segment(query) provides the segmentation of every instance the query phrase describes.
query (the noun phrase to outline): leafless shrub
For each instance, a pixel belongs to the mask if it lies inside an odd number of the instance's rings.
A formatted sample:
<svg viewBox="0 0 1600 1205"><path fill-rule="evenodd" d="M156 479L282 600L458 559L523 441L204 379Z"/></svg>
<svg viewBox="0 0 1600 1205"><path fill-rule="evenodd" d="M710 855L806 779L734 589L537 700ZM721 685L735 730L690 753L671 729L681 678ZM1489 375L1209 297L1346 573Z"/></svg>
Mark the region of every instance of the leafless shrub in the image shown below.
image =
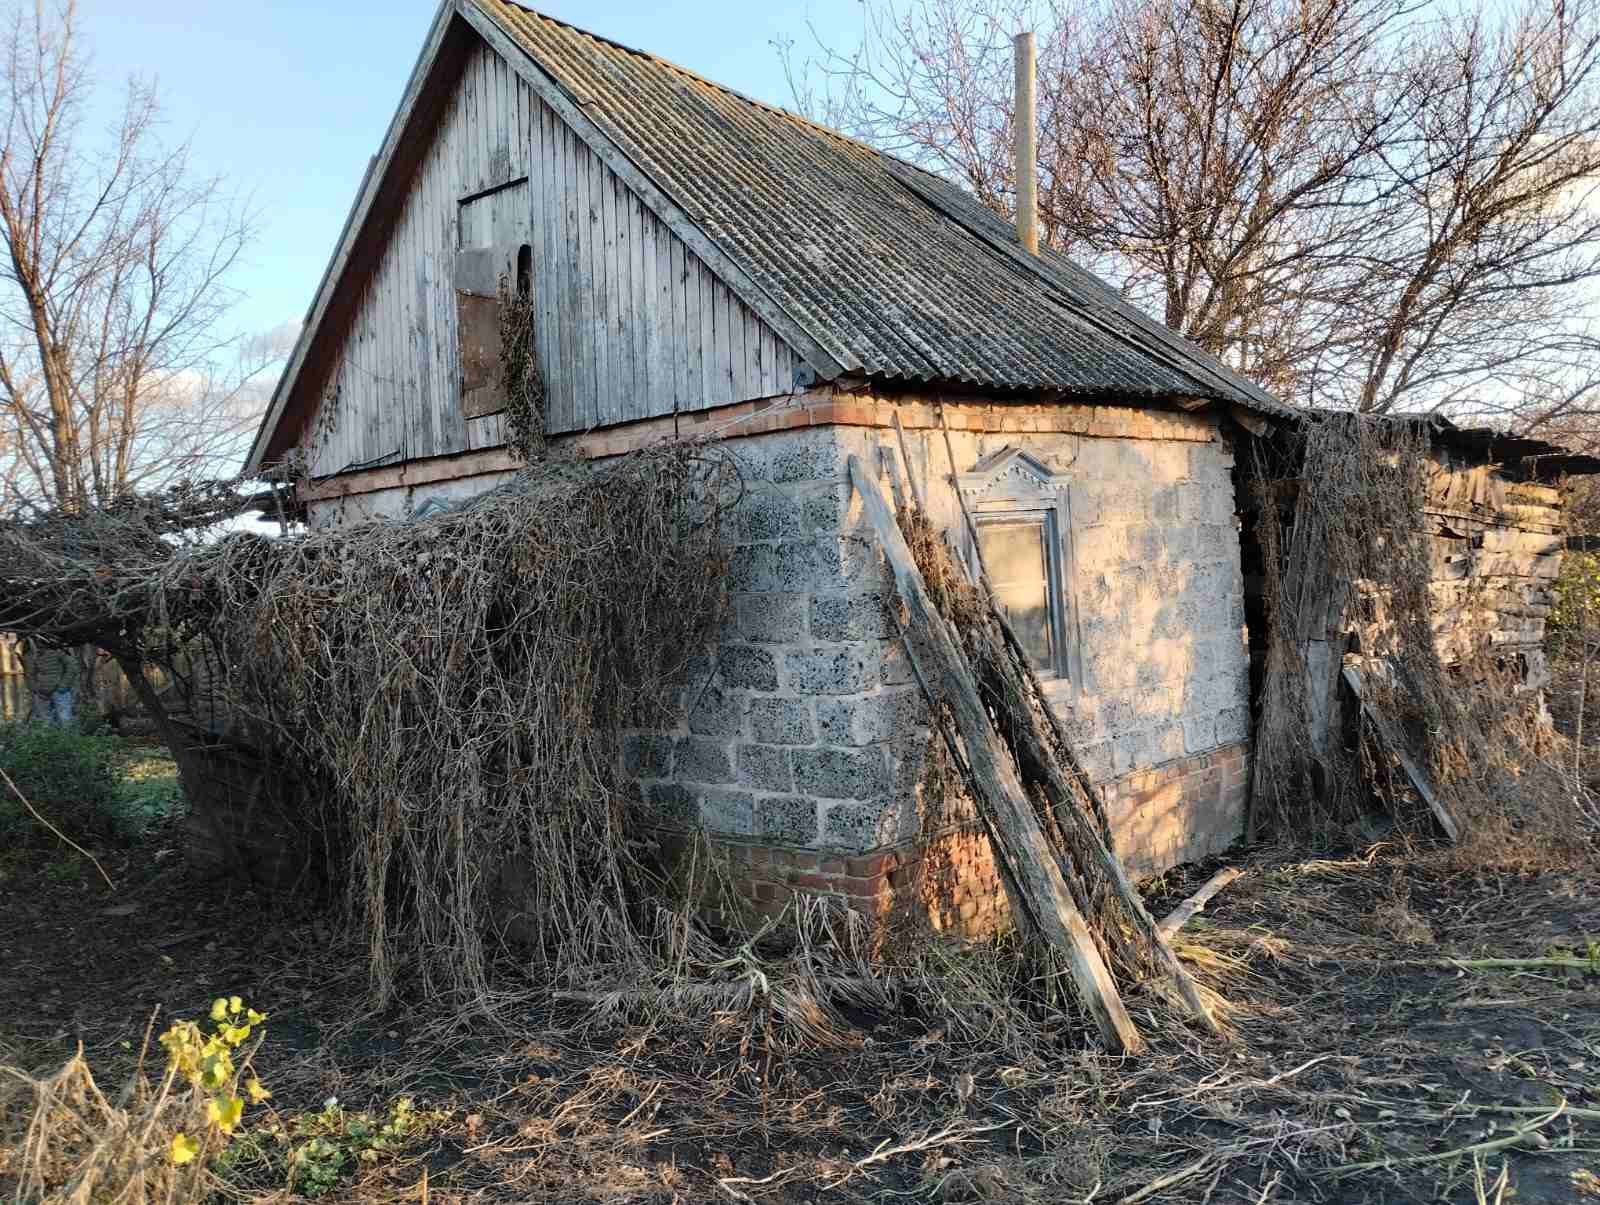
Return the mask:
<svg viewBox="0 0 1600 1205"><path fill-rule="evenodd" d="M1555 754L1557 739L1532 692L1521 690L1520 668L1494 649L1489 631L1463 626L1478 609L1459 601L1453 635L1466 649L1445 661L1437 640L1430 523L1425 513L1430 440L1425 423L1368 419L1355 414L1329 414L1308 420L1282 465L1257 449L1258 530L1263 554L1268 652L1252 780L1252 826L1257 834L1328 839L1361 814L1369 787L1390 803L1401 823L1420 836L1433 824L1384 740L1364 723L1358 758L1352 756L1337 729L1346 633L1358 635L1365 700L1393 719L1447 807L1466 829L1461 855L1466 862L1561 864L1585 853L1582 810Z"/></svg>

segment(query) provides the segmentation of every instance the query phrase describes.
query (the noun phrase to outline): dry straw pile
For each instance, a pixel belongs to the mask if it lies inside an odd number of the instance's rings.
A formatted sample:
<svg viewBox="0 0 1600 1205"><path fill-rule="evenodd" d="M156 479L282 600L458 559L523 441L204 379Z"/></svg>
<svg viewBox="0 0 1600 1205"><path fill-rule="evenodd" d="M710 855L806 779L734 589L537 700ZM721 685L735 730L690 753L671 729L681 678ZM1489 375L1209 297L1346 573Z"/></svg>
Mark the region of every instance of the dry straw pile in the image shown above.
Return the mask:
<svg viewBox="0 0 1600 1205"><path fill-rule="evenodd" d="M1427 509L1431 440L1423 423L1332 414L1309 418L1291 447L1274 453L1257 448L1255 469L1268 641L1253 777L1252 826L1257 835L1326 840L1362 815L1373 790L1387 802L1404 828L1418 835L1432 831L1432 821L1397 762L1397 751L1365 722L1358 756L1351 755L1336 724L1345 641L1359 652L1366 703L1391 720L1442 802L1464 830L1459 856L1467 863L1561 865L1589 855L1592 839L1574 784L1553 755L1560 740L1544 716L1537 692L1520 690L1520 670L1493 647L1490 631L1463 631L1457 619L1487 610L1458 603L1453 616L1440 615L1434 585L1433 527ZM1442 658L1438 639L1451 624L1456 645L1469 636L1467 654Z"/></svg>

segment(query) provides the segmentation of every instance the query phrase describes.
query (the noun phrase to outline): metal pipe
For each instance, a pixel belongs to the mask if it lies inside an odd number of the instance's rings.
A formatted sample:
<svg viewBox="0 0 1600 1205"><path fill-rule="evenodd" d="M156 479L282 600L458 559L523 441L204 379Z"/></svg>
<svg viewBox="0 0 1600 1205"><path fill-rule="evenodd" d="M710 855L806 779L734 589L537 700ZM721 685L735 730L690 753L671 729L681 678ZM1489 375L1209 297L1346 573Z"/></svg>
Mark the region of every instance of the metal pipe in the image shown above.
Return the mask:
<svg viewBox="0 0 1600 1205"><path fill-rule="evenodd" d="M1023 32L1014 37L1015 64L1014 161L1016 193L1016 222L1019 241L1028 253L1038 255L1038 239L1036 167L1037 157L1036 145L1035 46L1033 32Z"/></svg>

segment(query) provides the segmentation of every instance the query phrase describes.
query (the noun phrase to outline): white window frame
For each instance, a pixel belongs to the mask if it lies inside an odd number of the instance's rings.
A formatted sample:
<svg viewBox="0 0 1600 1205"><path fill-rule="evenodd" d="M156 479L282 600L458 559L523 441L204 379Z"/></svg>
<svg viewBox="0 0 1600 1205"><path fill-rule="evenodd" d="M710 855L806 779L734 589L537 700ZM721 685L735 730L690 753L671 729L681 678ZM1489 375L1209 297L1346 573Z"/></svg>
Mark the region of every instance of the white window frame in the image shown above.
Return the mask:
<svg viewBox="0 0 1600 1205"><path fill-rule="evenodd" d="M1052 633L1053 665L1034 667L1043 680L1073 685L1083 681L1080 634L1072 546L1070 475L1055 471L1039 459L1013 444L981 458L971 471L958 475L958 484L976 526L1005 521L1039 522L1043 526L1047 551L1046 589ZM976 533L968 530L963 543L975 576L981 564Z"/></svg>

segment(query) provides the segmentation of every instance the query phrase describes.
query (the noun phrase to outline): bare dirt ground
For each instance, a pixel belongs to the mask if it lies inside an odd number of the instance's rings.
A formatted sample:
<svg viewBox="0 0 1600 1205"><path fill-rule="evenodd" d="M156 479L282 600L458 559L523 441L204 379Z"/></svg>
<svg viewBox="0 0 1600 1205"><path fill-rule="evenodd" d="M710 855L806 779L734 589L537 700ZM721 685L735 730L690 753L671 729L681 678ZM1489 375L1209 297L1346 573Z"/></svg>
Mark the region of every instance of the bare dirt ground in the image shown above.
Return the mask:
<svg viewBox="0 0 1600 1205"><path fill-rule="evenodd" d="M1437 860L1380 847L1322 859L1239 853L1249 871L1183 932L1183 950L1205 982L1228 1000L1232 1037L1222 1041L1164 1023L1136 999L1130 1005L1153 1042L1146 1057L1122 1060L1085 1045L1081 1033L1035 1034L1027 1043L958 1035L938 1014L853 1015L845 1040L827 1047L778 1040L746 1016L691 1027L592 1021L576 1006L534 1000L502 1010L513 1026L444 1025L425 1007L357 1019L363 986L358 953L333 947L327 927L227 885L196 880L161 839L106 860L116 892L95 877L12 860L0 886L0 1059L41 1070L60 1064L81 1040L105 1081L128 1067L152 1014L198 1016L214 995L239 993L272 1015L256 1063L281 1118L336 1097L348 1108L379 1108L407 1093L432 1119L398 1154L345 1172L324 1201L1164 1202L1600 1201L1600 885L1591 876L1448 872ZM231 1191L250 1198L293 1200L265 1163L236 1170ZM1188 895L1213 867L1196 867L1153 886L1155 912ZM0 1193L5 1186L7 1134L0 1133Z"/></svg>

